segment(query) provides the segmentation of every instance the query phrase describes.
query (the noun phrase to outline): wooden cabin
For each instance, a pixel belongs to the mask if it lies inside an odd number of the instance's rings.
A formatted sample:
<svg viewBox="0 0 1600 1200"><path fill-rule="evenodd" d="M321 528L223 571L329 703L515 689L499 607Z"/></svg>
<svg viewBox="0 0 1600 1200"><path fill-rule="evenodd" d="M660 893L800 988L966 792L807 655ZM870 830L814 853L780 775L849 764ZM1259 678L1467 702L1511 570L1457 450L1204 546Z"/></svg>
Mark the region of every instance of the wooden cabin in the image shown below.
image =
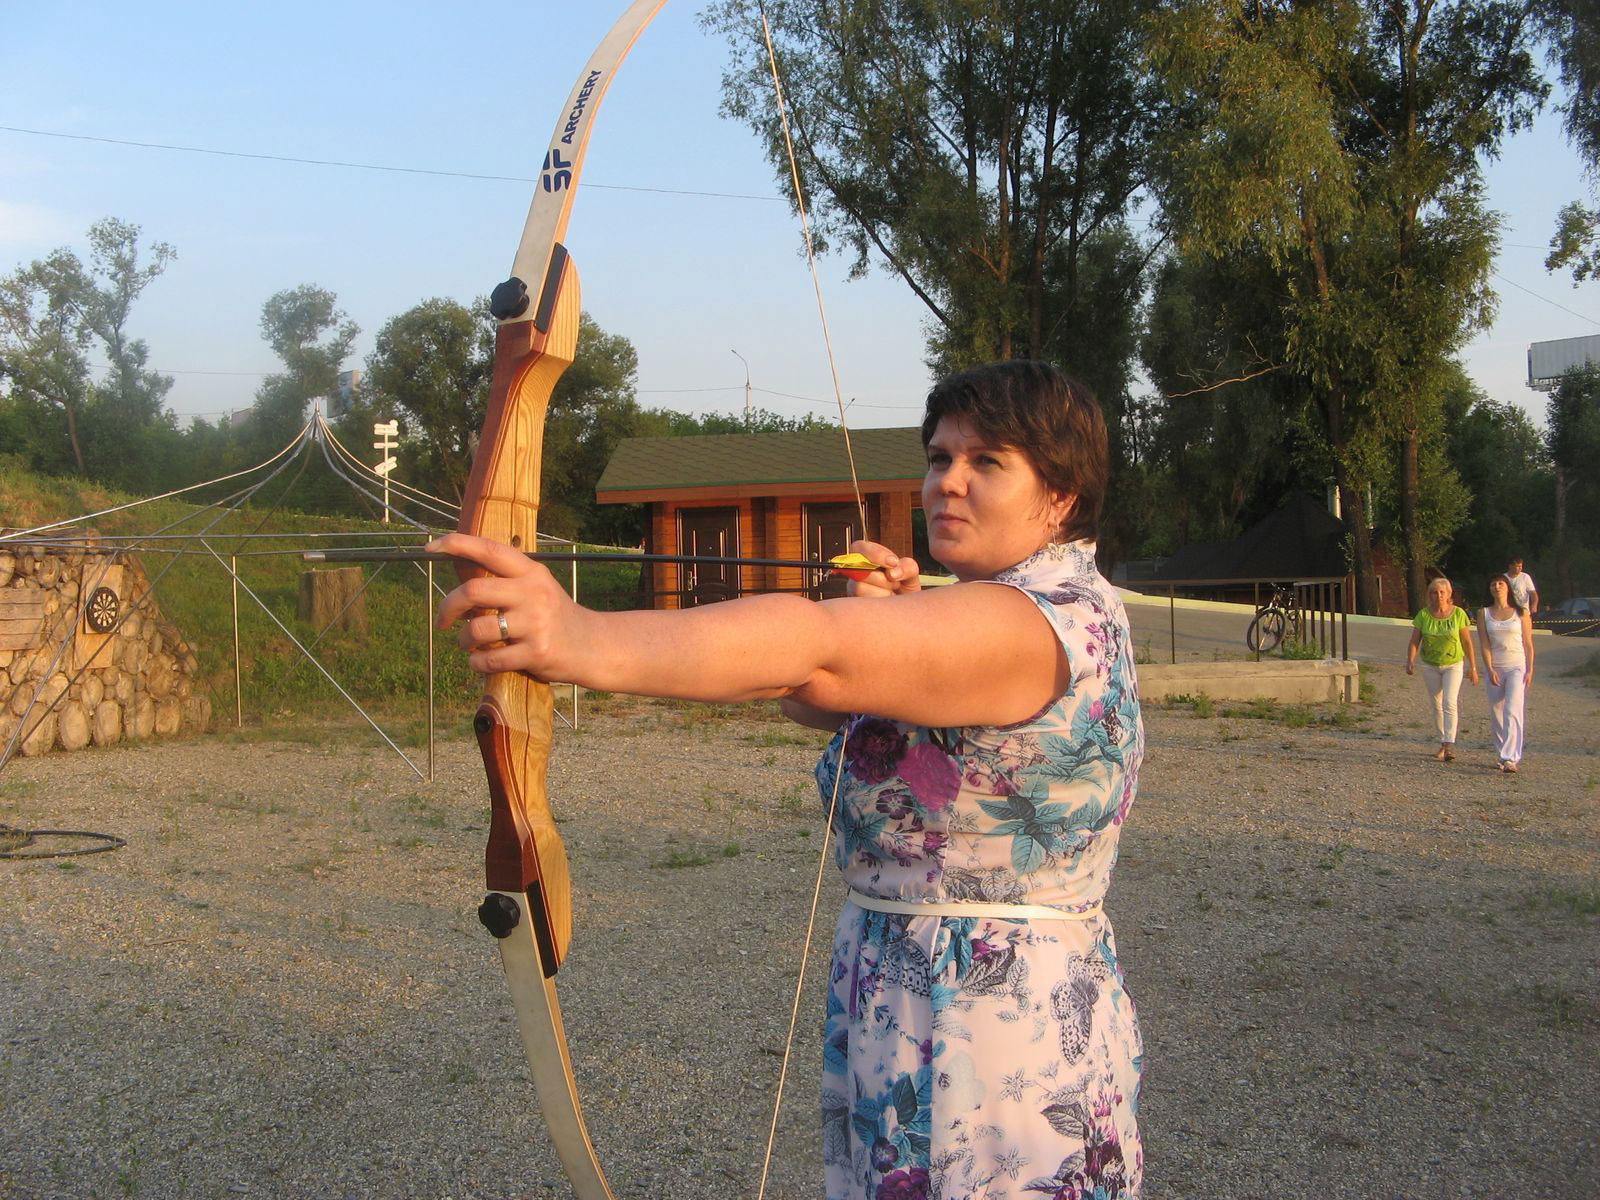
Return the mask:
<svg viewBox="0 0 1600 1200"><path fill-rule="evenodd" d="M848 436L866 512L863 530L843 430L836 428L805 431L628 439L619 444L596 487L599 503L635 503L647 506L646 553L817 561L845 552L861 536L910 551L926 463L919 428L855 429ZM644 579L654 607L677 607L724 599L752 591L793 591L817 597L842 593L843 584L823 571L792 567L652 564Z"/></svg>

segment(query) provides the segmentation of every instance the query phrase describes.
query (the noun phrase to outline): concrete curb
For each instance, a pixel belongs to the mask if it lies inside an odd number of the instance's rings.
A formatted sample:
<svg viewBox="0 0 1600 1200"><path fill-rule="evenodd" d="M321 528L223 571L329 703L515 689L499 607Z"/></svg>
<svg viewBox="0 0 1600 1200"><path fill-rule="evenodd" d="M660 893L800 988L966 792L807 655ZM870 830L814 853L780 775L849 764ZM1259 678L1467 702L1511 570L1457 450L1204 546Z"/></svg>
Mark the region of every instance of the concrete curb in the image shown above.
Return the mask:
<svg viewBox="0 0 1600 1200"><path fill-rule="evenodd" d="M1139 664L1137 671L1141 699L1160 702L1179 696L1205 695L1213 699L1241 700L1268 699L1286 703L1334 703L1355 701L1359 695L1359 663L1353 660L1326 659L1322 660L1276 660L1259 662L1205 662L1170 664Z"/></svg>
<svg viewBox="0 0 1600 1200"><path fill-rule="evenodd" d="M1181 609L1236 613L1248 616L1253 615L1255 609L1252 605L1234 602L1198 600L1180 597L1170 599L1164 596L1133 591L1120 587L1116 588L1125 605L1157 606L1165 608L1171 606ZM1407 628L1412 626L1412 619L1351 614L1347 614L1345 619L1353 625L1383 626ZM1535 628L1534 636L1550 635L1554 631Z"/></svg>

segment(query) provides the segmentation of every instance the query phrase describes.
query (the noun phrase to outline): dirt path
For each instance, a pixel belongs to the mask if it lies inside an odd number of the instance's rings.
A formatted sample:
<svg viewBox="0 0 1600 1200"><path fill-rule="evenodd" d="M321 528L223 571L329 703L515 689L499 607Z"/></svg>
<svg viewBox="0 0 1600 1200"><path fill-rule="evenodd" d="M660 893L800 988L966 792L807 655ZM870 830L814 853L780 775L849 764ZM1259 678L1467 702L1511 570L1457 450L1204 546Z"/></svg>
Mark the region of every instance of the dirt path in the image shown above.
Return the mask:
<svg viewBox="0 0 1600 1200"><path fill-rule="evenodd" d="M1533 693L1528 767L1510 779L1492 771L1481 690L1468 691L1460 762L1432 763L1420 683L1380 667L1376 705L1343 727L1166 709L1147 712L1151 751L1108 904L1145 1029L1148 1198L1600 1196L1600 1054L1600 695L1570 679L1542 678ZM544 1141L496 957L475 919L485 815L476 752L461 739L445 745L436 786L420 785L392 758L341 728L320 744L209 739L14 762L0 777L0 823L109 831L128 840L125 850L79 859L0 864L0 1197L564 1197L569 1194ZM577 878L577 941L560 986L591 1128L619 1197L753 1197L820 841L810 770L821 739L778 725L646 707L560 735L552 780ZM814 957L771 1196L816 1197L817 972ZM840 889L828 879L817 945L823 948Z"/></svg>

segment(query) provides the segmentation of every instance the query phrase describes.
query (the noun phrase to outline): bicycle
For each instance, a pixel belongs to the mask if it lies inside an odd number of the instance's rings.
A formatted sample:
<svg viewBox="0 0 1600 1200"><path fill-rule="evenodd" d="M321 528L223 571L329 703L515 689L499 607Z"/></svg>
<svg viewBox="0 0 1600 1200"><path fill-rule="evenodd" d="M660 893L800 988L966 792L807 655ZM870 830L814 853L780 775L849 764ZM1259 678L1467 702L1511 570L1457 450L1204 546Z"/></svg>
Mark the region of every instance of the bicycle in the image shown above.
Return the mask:
<svg viewBox="0 0 1600 1200"><path fill-rule="evenodd" d="M1248 649L1258 653L1270 652L1282 643L1287 632L1295 640L1301 640L1303 616L1294 589L1275 585L1272 597L1258 609L1247 630L1245 639Z"/></svg>

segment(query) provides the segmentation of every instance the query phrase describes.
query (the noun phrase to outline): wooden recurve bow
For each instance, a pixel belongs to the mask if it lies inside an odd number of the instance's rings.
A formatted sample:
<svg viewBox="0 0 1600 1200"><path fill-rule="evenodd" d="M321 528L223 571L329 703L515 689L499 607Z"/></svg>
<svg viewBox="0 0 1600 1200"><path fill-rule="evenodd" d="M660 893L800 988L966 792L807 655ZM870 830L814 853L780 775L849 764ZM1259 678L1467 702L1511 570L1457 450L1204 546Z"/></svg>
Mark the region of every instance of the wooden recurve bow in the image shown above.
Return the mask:
<svg viewBox="0 0 1600 1200"><path fill-rule="evenodd" d="M486 859L487 895L479 917L497 939L536 1089L555 1150L579 1200L614 1200L584 1123L560 1015L554 978L570 942L572 927L570 876L566 852L548 806L545 775L553 731L550 687L517 672L490 675L474 723L492 800ZM666 0L635 0L607 34L579 75L553 133L510 278L494 289L490 306L498 324L491 396L457 529L529 550L535 549L543 427L552 390L575 356L581 304L576 271L562 242L594 118L618 65ZM482 571L464 567L463 578Z"/></svg>

